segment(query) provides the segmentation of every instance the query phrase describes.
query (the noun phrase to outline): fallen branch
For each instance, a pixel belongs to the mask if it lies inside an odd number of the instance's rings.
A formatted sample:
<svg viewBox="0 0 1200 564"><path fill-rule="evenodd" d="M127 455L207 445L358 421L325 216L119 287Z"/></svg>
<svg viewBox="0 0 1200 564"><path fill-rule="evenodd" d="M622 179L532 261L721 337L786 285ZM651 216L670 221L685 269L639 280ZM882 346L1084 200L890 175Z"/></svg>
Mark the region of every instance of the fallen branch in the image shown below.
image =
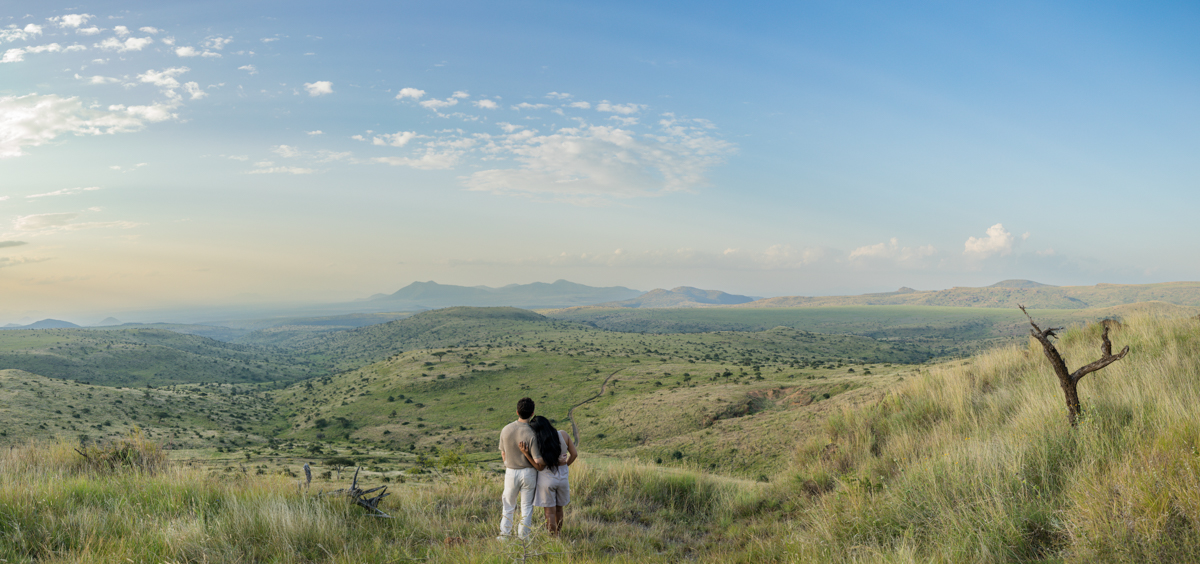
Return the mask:
<svg viewBox="0 0 1200 564"><path fill-rule="evenodd" d="M366 490L359 488L357 482L361 467L357 467L351 487L321 493L318 497L327 493L331 495L336 494L341 494L351 498L352 502L368 510L370 516L386 518L394 518L377 508L381 500L391 494L386 492L387 486L382 486ZM376 492L380 492L379 494L369 498L368 495Z"/></svg>

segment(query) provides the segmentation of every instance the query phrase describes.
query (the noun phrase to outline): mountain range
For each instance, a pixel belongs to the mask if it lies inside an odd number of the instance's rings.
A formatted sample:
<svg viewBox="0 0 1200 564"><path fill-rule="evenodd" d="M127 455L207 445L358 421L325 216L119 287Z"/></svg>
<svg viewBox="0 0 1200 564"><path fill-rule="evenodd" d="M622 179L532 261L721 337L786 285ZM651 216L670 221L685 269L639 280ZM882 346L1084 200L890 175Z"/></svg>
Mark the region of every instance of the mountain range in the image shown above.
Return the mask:
<svg viewBox="0 0 1200 564"><path fill-rule="evenodd" d="M415 282L391 294L378 294L365 300L371 307L386 306L394 311L462 306L505 306L525 308L543 308L579 306L632 299L643 294L643 292L624 287L593 287L563 280L552 283L513 284L497 288L482 286L463 286L439 284L435 282Z"/></svg>

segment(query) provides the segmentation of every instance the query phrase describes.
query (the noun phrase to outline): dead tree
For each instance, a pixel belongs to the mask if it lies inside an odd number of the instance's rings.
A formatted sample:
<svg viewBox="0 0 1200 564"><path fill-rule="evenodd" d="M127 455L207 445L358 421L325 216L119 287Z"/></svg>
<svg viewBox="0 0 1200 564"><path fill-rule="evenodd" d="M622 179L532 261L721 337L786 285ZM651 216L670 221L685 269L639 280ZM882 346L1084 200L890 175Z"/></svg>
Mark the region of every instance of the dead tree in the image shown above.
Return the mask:
<svg viewBox="0 0 1200 564"><path fill-rule="evenodd" d="M1125 346L1123 350L1116 355L1112 354L1112 346L1109 336L1110 323L1104 323L1102 333L1101 358L1081 367L1073 372L1069 372L1064 360L1050 339L1063 328L1049 328L1042 330L1031 318L1023 305L1019 305L1020 310L1027 316L1032 327L1030 334L1039 341L1059 380L1060 385L1063 390L1068 410L1068 421L1072 428L1076 426L1081 410L1077 387L1079 381L1086 375L1101 369L1116 361L1125 357L1129 351L1129 346Z"/></svg>

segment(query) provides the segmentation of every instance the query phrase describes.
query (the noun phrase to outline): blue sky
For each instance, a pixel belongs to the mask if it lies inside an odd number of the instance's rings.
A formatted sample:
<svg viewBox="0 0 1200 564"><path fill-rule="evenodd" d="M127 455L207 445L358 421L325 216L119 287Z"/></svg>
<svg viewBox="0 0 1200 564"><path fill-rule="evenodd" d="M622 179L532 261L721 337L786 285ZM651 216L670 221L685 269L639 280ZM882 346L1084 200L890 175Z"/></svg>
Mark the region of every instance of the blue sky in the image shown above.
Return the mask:
<svg viewBox="0 0 1200 564"><path fill-rule="evenodd" d="M1186 3L769 3L360 2L347 7L313 2L84 2L67 6L15 1L0 13L0 306L0 321L40 315L97 315L107 310L261 301L335 301L392 291L415 280L489 286L561 279L642 289L689 285L761 296L830 294L979 285L1016 277L1063 285L1200 279L1196 156L1200 147L1198 9Z"/></svg>

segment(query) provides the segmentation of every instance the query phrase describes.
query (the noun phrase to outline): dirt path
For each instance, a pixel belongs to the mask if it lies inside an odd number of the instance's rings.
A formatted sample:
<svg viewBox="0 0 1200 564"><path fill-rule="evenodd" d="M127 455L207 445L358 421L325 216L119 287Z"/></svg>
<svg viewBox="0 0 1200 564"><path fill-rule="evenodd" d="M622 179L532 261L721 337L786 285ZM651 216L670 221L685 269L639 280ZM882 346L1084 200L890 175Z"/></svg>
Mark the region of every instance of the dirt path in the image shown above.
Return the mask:
<svg viewBox="0 0 1200 564"><path fill-rule="evenodd" d="M568 412L568 418L571 422L572 426L572 438L576 447L580 446L578 428L573 416L574 409L580 406L603 396L608 382L618 373L625 368L616 370L606 378L602 384L597 394L572 406Z"/></svg>

